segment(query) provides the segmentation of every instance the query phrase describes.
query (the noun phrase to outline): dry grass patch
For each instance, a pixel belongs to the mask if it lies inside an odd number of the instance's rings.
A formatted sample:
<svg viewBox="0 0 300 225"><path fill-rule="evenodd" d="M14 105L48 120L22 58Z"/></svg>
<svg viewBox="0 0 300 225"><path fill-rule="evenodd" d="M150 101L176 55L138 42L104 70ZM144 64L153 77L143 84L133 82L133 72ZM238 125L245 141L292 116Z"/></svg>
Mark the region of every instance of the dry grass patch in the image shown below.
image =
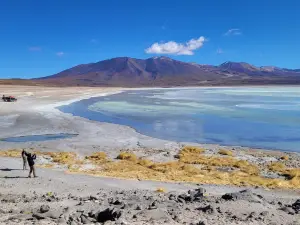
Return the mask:
<svg viewBox="0 0 300 225"><path fill-rule="evenodd" d="M289 156L287 155L283 155L285 156L281 156L280 159L285 161L289 160Z"/></svg>
<svg viewBox="0 0 300 225"><path fill-rule="evenodd" d="M268 167L270 171L282 173L283 172L287 169L286 168L285 164L284 164L280 162L273 162L269 165L268 166Z"/></svg>
<svg viewBox="0 0 300 225"><path fill-rule="evenodd" d="M156 189L156 192L161 193L165 193L166 191L164 188L160 187Z"/></svg>
<svg viewBox="0 0 300 225"><path fill-rule="evenodd" d="M41 153L42 155L46 155L51 157L52 158L54 163L70 165L71 164L82 164L83 162L77 159L77 157L76 153L72 152L44 152L46 153Z"/></svg>
<svg viewBox="0 0 300 225"><path fill-rule="evenodd" d="M193 146L186 146L182 148L181 153L182 154L186 154L184 153L189 154L200 154L205 152L205 149L199 147Z"/></svg>
<svg viewBox="0 0 300 225"><path fill-rule="evenodd" d="M96 152L94 153L90 156L86 156L86 160L87 159L96 164L101 164L109 161L109 160L106 153L104 152Z"/></svg>
<svg viewBox="0 0 300 225"><path fill-rule="evenodd" d="M21 157L21 154L22 150L14 149L10 149L12 150L0 151L0 156L3 157Z"/></svg>
<svg viewBox="0 0 300 225"><path fill-rule="evenodd" d="M221 149L218 153L222 155L233 156L234 156L234 153L233 152L229 150Z"/></svg>
<svg viewBox="0 0 300 225"><path fill-rule="evenodd" d="M124 160L132 161L136 161L138 160L137 156L133 153L127 152L121 152L117 157L117 159Z"/></svg>

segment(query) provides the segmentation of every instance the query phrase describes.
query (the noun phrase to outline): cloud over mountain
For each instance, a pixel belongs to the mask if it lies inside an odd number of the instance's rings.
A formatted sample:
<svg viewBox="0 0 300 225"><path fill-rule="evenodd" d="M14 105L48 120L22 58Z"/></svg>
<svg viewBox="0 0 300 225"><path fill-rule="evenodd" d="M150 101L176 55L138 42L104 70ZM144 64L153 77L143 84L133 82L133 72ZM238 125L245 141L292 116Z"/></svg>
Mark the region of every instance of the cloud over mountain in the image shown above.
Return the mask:
<svg viewBox="0 0 300 225"><path fill-rule="evenodd" d="M171 41L163 43L159 43L157 42L153 44L148 48L145 51L146 53L151 54L160 54L179 55L193 55L195 50L201 48L206 40L206 38L202 36L201 36L197 39L192 39L185 43L180 43L173 41Z"/></svg>

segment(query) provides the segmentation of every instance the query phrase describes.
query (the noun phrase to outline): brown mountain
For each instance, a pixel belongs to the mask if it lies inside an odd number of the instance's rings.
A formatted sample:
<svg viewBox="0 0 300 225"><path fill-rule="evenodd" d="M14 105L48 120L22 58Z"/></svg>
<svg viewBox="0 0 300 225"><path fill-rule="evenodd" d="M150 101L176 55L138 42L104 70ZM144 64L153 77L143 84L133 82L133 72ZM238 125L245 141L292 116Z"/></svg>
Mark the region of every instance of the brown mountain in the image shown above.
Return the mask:
<svg viewBox="0 0 300 225"><path fill-rule="evenodd" d="M101 61L96 63L84 64L68 69L54 75L32 80L39 83L58 85L110 86L125 86L129 87L140 86L192 86L217 85L276 84L300 84L300 74L299 70L291 70L274 67L256 67L247 63L228 62L224 63L219 66L202 65L178 61L167 57L155 57L144 60L126 57L120 57Z"/></svg>

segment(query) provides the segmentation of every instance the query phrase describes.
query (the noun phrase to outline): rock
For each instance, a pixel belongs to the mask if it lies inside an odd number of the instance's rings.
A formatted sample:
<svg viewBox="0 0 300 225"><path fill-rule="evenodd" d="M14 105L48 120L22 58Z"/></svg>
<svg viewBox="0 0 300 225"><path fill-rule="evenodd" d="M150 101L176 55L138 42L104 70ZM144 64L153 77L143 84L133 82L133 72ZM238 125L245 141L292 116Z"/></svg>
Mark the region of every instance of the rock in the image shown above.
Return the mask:
<svg viewBox="0 0 300 225"><path fill-rule="evenodd" d="M202 221L194 223L191 223L191 225L206 225L206 223Z"/></svg>
<svg viewBox="0 0 300 225"><path fill-rule="evenodd" d="M41 212L39 213L45 213L49 211L50 210L50 206L46 205L43 205L41 206L39 211Z"/></svg>
<svg viewBox="0 0 300 225"><path fill-rule="evenodd" d="M169 196L169 200L176 200L176 196L174 194L170 194Z"/></svg>
<svg viewBox="0 0 300 225"><path fill-rule="evenodd" d="M156 209L158 208L157 204L158 206L158 202L156 201L152 202L152 203L148 208L149 210Z"/></svg>
<svg viewBox="0 0 300 225"><path fill-rule="evenodd" d="M81 223L86 224L91 224L91 222L86 216L82 215L81 216Z"/></svg>
<svg viewBox="0 0 300 225"><path fill-rule="evenodd" d="M46 218L45 214L38 213L34 213L32 216L32 217L37 219L40 220L45 219Z"/></svg>
<svg viewBox="0 0 300 225"><path fill-rule="evenodd" d="M258 195L253 194L251 190L246 189L239 192L233 193L228 193L222 196L222 199L229 201L229 200L233 201L240 200L244 200L249 202L260 203L262 202L262 199L257 196Z"/></svg>
<svg viewBox="0 0 300 225"><path fill-rule="evenodd" d="M122 213L121 211L114 208L107 208L107 209L98 213L97 217L97 221L100 222L105 223L103 222L110 221L114 221L121 217Z"/></svg>
<svg viewBox="0 0 300 225"><path fill-rule="evenodd" d="M120 205L124 204L124 203L120 201L118 199L111 204L116 205Z"/></svg>
<svg viewBox="0 0 300 225"><path fill-rule="evenodd" d="M294 215L295 213L295 212L292 208L288 207L283 207L278 210L281 210L287 213L287 214Z"/></svg>
<svg viewBox="0 0 300 225"><path fill-rule="evenodd" d="M300 199L299 199L294 203L292 205L292 209L294 209L295 213L298 213L296 214L300 213Z"/></svg>
<svg viewBox="0 0 300 225"><path fill-rule="evenodd" d="M182 194L178 195L178 198L177 200L181 202L183 202L178 199L184 199L183 200L186 202L191 202L198 201L202 200L203 196L204 196L205 190L204 188L199 188L194 190L190 190L189 189L188 194Z"/></svg>
<svg viewBox="0 0 300 225"><path fill-rule="evenodd" d="M136 210L142 210L142 207L139 205L137 205Z"/></svg>
<svg viewBox="0 0 300 225"><path fill-rule="evenodd" d="M171 221L172 219L168 216L167 212L164 211L160 209L155 209L151 210L144 210L139 213L135 215L135 218L142 218L148 221L156 221L154 222L161 221Z"/></svg>
<svg viewBox="0 0 300 225"><path fill-rule="evenodd" d="M269 215L269 212L268 211L264 211L259 214L264 217Z"/></svg>
<svg viewBox="0 0 300 225"><path fill-rule="evenodd" d="M67 221L63 218L59 218L57 221L57 223L63 225L67 224Z"/></svg>
<svg viewBox="0 0 300 225"><path fill-rule="evenodd" d="M89 197L89 200L95 201L93 200L98 200L98 197L92 195Z"/></svg>
<svg viewBox="0 0 300 225"><path fill-rule="evenodd" d="M201 211L205 213L212 214L216 211L211 205L207 205L207 206L196 209L200 211Z"/></svg>

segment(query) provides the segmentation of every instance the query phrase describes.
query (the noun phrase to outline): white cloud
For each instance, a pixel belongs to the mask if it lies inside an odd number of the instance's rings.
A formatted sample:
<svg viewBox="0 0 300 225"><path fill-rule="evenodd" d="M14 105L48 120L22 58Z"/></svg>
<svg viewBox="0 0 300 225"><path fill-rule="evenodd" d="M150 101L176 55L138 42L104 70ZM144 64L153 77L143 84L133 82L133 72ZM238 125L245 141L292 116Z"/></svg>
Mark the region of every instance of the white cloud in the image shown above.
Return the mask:
<svg viewBox="0 0 300 225"><path fill-rule="evenodd" d="M216 51L217 54L223 54L225 52L220 48L219 47Z"/></svg>
<svg viewBox="0 0 300 225"><path fill-rule="evenodd" d="M41 51L42 50L41 47L36 46L32 46L27 49L30 51Z"/></svg>
<svg viewBox="0 0 300 225"><path fill-rule="evenodd" d="M227 36L242 35L242 31L240 29L234 28L232 29L230 29L223 35Z"/></svg>
<svg viewBox="0 0 300 225"><path fill-rule="evenodd" d="M66 53L62 52L57 52L56 55L60 57L61 57Z"/></svg>
<svg viewBox="0 0 300 225"><path fill-rule="evenodd" d="M167 42L163 43L156 43L152 44L149 48L145 49L145 52L149 54L164 54L183 55L193 55L195 50L201 48L206 40L205 37L202 36L197 39L192 39L185 43L179 43L172 41Z"/></svg>

